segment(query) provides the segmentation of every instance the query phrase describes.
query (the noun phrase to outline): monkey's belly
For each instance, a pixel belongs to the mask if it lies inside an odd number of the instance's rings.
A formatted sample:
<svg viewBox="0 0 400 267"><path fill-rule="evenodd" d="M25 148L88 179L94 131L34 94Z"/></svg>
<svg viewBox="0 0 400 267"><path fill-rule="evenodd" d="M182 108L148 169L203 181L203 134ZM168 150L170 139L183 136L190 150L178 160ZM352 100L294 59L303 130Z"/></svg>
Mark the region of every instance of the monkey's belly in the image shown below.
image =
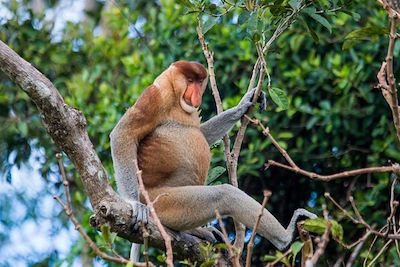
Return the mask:
<svg viewBox="0 0 400 267"><path fill-rule="evenodd" d="M182 126L183 125L172 125L166 124L156 128L152 134L146 137L139 143L138 152L138 163L141 170L144 183L147 187L166 186L203 185L207 175L210 162L210 152L208 144L204 136L201 132L199 128Z"/></svg>

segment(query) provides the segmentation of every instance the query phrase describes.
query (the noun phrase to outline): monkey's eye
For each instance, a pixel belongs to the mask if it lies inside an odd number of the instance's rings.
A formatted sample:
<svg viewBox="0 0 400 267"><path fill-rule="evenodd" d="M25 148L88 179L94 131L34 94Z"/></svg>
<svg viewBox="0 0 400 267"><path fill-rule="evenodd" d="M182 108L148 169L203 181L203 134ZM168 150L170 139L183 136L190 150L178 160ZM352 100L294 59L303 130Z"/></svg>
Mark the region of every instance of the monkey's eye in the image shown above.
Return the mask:
<svg viewBox="0 0 400 267"><path fill-rule="evenodd" d="M190 83L193 83L193 79L188 79L189 84Z"/></svg>

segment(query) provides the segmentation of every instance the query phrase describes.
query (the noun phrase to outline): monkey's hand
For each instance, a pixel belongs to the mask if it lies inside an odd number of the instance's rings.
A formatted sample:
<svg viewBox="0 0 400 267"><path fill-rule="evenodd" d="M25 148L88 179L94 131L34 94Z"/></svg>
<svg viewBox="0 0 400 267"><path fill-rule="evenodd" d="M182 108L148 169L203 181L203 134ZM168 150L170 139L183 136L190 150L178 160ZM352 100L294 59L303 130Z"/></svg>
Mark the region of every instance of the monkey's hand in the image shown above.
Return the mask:
<svg viewBox="0 0 400 267"><path fill-rule="evenodd" d="M239 103L236 107L236 111L239 118L243 116L245 114L252 104L252 100L254 95L256 91L256 88L253 88L243 96L243 97ZM266 96L264 92L262 90L257 100L257 101L260 105L260 111L262 111L266 109Z"/></svg>
<svg viewBox="0 0 400 267"><path fill-rule="evenodd" d="M149 210L146 205L143 204L137 201L125 199L131 206L132 208L132 230L136 232L142 224L145 226L148 224L149 218Z"/></svg>
<svg viewBox="0 0 400 267"><path fill-rule="evenodd" d="M185 231L186 232L190 234L198 237L201 239L203 239L211 243L222 243L224 242L223 235L219 230L214 227L210 226L206 227L197 227L197 228Z"/></svg>

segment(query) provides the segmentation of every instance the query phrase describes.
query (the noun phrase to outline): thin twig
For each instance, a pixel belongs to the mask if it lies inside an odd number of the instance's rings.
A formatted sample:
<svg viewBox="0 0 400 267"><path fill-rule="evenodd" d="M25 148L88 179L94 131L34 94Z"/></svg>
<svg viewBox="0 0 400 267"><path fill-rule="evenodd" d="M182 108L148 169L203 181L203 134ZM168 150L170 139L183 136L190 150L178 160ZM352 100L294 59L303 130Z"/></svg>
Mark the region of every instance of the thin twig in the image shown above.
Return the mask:
<svg viewBox="0 0 400 267"><path fill-rule="evenodd" d="M397 23L396 18L392 17L394 18L390 18L390 24L389 43L387 55L386 60L387 64L386 71L387 76L390 90L391 98L391 106L394 124L396 129L398 139L400 142L400 120L398 103L396 83L393 71L393 58L394 48L396 40L396 27Z"/></svg>
<svg viewBox="0 0 400 267"><path fill-rule="evenodd" d="M145 260L146 266L147 267L149 266L148 246L149 237L150 235L147 229L143 223L142 224L142 229L141 227L143 234L144 248L143 255Z"/></svg>
<svg viewBox="0 0 400 267"><path fill-rule="evenodd" d="M197 28L196 28L199 40L201 44L204 55L207 61L208 70L210 81L210 83L216 106L217 114L223 112L222 102L217 85L214 69L214 62L213 53L209 49L207 44L201 27L200 21ZM230 140L227 134L223 137L224 151L224 155L227 166L230 184L236 187L238 187L236 172L232 171L234 167L231 155L230 147L231 145ZM241 255L244 246L245 226L239 222L235 221L234 220L236 236L234 246L239 249Z"/></svg>
<svg viewBox="0 0 400 267"><path fill-rule="evenodd" d="M65 193L67 203L69 207L72 208L72 204L71 196L70 195L69 184L68 179L66 175L63 161L63 157L62 153L56 153L56 155L55 155L58 162L59 169L63 180L64 191ZM71 208L71 212L72 212L72 210Z"/></svg>
<svg viewBox="0 0 400 267"><path fill-rule="evenodd" d="M395 188L397 183L399 179L397 175L395 174L393 174L394 178L391 186L390 195L390 206L391 212L387 220L389 225L389 229L393 229L394 234L396 231L397 233L397 227L396 216L394 216L396 213L397 209L399 205L399 201L395 200ZM400 250L399 243L396 239L395 241L396 251L400 259Z"/></svg>
<svg viewBox="0 0 400 267"><path fill-rule="evenodd" d="M391 8L391 7L387 2L386 0L378 0L379 3L383 5L384 9L388 12L390 18L391 17L398 16L398 12Z"/></svg>
<svg viewBox="0 0 400 267"><path fill-rule="evenodd" d="M299 170L301 170L300 169L291 158L285 149L283 149L271 134L268 127L266 127L262 124L260 120L256 119L252 119L249 117L246 118L252 123L252 124L260 126L261 130L262 128L262 133L271 140L272 143L278 150L282 155L294 169Z"/></svg>
<svg viewBox="0 0 400 267"><path fill-rule="evenodd" d="M76 230L78 230L81 235L95 253L97 255L103 259L109 261L125 264L129 263L130 261L124 258L116 257L111 256L104 252L100 250L97 246L86 233L83 229L79 222L74 215L74 214L69 212L70 211L68 205L63 202L60 197L55 195L54 199L58 201L63 208L74 225ZM147 266L143 263L134 263L135 266ZM70 214L68 215L67 211Z"/></svg>
<svg viewBox="0 0 400 267"><path fill-rule="evenodd" d="M252 76L249 83L248 90L249 91L253 88L257 75L259 69L259 80L257 88L253 98L252 102L255 103L262 89L262 83L265 73L266 64L262 64L261 60L265 63L264 54L278 37L293 23L294 19L302 8L305 8L302 4L300 9L296 10L281 23L279 25L263 49L257 49L258 57L253 69ZM230 141L228 136L224 136L223 140L224 142L224 149L230 183L234 186L238 188L237 175L238 159L241 148L241 146L248 123L248 119L242 118L240 128L236 136L232 151L230 151ZM222 112L221 100L219 94L216 83L213 62L213 54L210 52L206 43L202 32L200 22L197 30L198 36L201 43L203 51L207 61L210 78L210 81L217 107L217 113ZM242 251L244 244L245 229L244 225L235 221L236 238L234 245L237 248ZM246 113L250 114L252 108Z"/></svg>
<svg viewBox="0 0 400 267"><path fill-rule="evenodd" d="M115 257L111 256L104 252L100 250L96 244L87 234L78 220L75 216L72 210L72 205L69 188L69 183L65 171L62 157L62 153L57 153L56 156L63 181L64 190L67 202L65 203L59 196L55 195L53 197L63 208L65 212L74 225L76 230L78 230L83 238L93 250L95 254L105 260L118 263L126 264L133 261L124 258L118 255ZM145 263L137 262L133 262L133 266L154 266L153 264L147 265Z"/></svg>
<svg viewBox="0 0 400 267"><path fill-rule="evenodd" d="M221 228L221 230L223 234L224 242L227 246L229 255L233 266L235 267L239 267L241 266L239 260L239 258L228 238L227 232L221 216L218 210L216 209L215 211L216 217L218 221Z"/></svg>
<svg viewBox="0 0 400 267"><path fill-rule="evenodd" d="M304 221L301 221L297 223L297 227L300 238L303 242L302 253L301 263L301 267L306 267L306 264L307 260L311 259L313 254L313 245L312 240L310 236L309 232L304 229Z"/></svg>
<svg viewBox="0 0 400 267"><path fill-rule="evenodd" d="M388 12L389 14L390 25L389 40L388 50L387 51L386 62L383 62L380 70L377 76L379 83L377 87L381 89L383 95L386 101L389 105L392 112L393 121L396 131L398 141L400 141L400 121L399 106L397 92L396 82L393 69L393 56L395 44L397 37L396 27L398 22L398 13L392 9L387 7L390 6L384 1L380 1Z"/></svg>
<svg viewBox="0 0 400 267"><path fill-rule="evenodd" d="M394 240L388 240L385 244L380 250L378 253L371 261L367 266L368 267L373 266L373 265L375 262L383 253L393 241Z"/></svg>
<svg viewBox="0 0 400 267"><path fill-rule="evenodd" d="M353 264L355 260L361 251L362 248L365 243L365 242L367 238L371 233L372 232L367 232L364 239L359 242L351 254L347 262L345 267L349 267L353 266Z"/></svg>
<svg viewBox="0 0 400 267"><path fill-rule="evenodd" d="M396 163L390 166L385 166L364 168L348 171L343 172L330 175L322 175L312 172L306 171L298 167L296 163L292 159L284 148L283 149L271 134L268 127L266 127L262 124L260 120L256 119L252 119L246 115L247 120L256 125L261 127L263 135L264 135L270 139L272 143L278 150L287 161L288 161L289 165L282 164L273 160L268 160L266 167L275 166L297 173L298 173L315 180L329 181L341 178L350 177L363 174L372 173L380 173L389 172L400 173L400 165Z"/></svg>
<svg viewBox="0 0 400 267"><path fill-rule="evenodd" d="M267 264L265 267L272 267L276 264L278 263L284 258L292 252L292 249L291 248L289 249L279 257L277 258L273 261Z"/></svg>
<svg viewBox="0 0 400 267"><path fill-rule="evenodd" d="M328 217L328 212L326 206L327 205L323 205L323 213L326 223L326 227L324 232L319 243L317 244L317 248L314 254L311 259L306 262L307 267L309 262L310 264L311 262L311 266L315 266L319 259L324 253L328 243L330 239L329 238L330 232L332 225Z"/></svg>
<svg viewBox="0 0 400 267"><path fill-rule="evenodd" d="M346 178L359 175L373 173L399 172L399 166L397 163L390 166L371 167L365 168L355 169L357 170L346 171L334 174L328 175L322 175L312 172L306 171L302 169L297 169L287 165L283 164L277 162L269 159L266 165L267 167L271 166L275 166L303 175L310 178L314 180L328 181L335 180L341 178Z"/></svg>
<svg viewBox="0 0 400 267"><path fill-rule="evenodd" d="M161 234L162 235L165 242L166 252L167 257L166 262L169 267L173 267L173 255L171 243L171 238L165 230L154 208L153 203L150 199L149 195L146 189L145 188L142 177L142 171L139 169L137 160L135 159L133 163L137 171L138 172L136 172L140 188L140 192L141 194L144 198L149 209L151 215Z"/></svg>
<svg viewBox="0 0 400 267"><path fill-rule="evenodd" d="M329 192L325 192L324 195L324 197L328 199L341 211L356 224L359 224L360 222L352 216L351 215L350 213L335 201L331 196Z"/></svg>
<svg viewBox="0 0 400 267"><path fill-rule="evenodd" d="M272 191L264 190L263 195L264 193L264 198L262 202L262 206L258 215L257 219L253 228L251 236L249 242L247 246L247 251L245 267L250 267L251 265L251 258L254 245L254 240L256 233L256 231L258 227L265 208L266 204L272 193L270 192Z"/></svg>

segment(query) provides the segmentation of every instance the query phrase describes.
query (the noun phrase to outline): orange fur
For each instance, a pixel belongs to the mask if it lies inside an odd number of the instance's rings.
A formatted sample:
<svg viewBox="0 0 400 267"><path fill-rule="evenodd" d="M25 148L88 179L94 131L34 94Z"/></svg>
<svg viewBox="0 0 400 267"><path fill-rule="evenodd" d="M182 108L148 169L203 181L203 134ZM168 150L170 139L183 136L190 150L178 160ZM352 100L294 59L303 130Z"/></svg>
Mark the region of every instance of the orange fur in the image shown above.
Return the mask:
<svg viewBox="0 0 400 267"><path fill-rule="evenodd" d="M187 230L200 226L213 218L215 209L219 210L221 214L230 216L249 227L253 226L262 206L241 190L230 185L204 186L211 157L209 147L213 139L219 139L213 135L222 137L244 113L243 105L248 105L252 96L247 93L244 98L249 102L240 102L238 106L224 112L201 126L198 111L193 105L200 102L207 83L207 72L201 64L193 62L177 61L155 79L154 83L144 91L134 106L128 110L111 133L111 147L116 180L121 195L129 201L132 205L136 223L147 219L144 205L138 202L138 185L133 160L137 158L146 189L153 200L161 194L166 194L153 205L163 224L175 230ZM263 212L257 232L268 239L281 250L291 243L299 215L314 218L315 215L301 209L296 210L289 225L286 230L266 208Z"/></svg>
<svg viewBox="0 0 400 267"><path fill-rule="evenodd" d="M180 99L184 94L188 86L187 75L194 79L203 92L203 80L208 76L202 64L180 61L175 63L157 78L155 84L146 89L133 107L129 109L125 115L123 127L128 137L124 140L137 140L138 144L137 155L138 163L141 170L144 183L149 193L154 188L166 186L200 185L204 184L210 161L210 153L208 144L200 130L200 120L198 112L186 113L179 104ZM195 66L191 70L190 66Z"/></svg>

